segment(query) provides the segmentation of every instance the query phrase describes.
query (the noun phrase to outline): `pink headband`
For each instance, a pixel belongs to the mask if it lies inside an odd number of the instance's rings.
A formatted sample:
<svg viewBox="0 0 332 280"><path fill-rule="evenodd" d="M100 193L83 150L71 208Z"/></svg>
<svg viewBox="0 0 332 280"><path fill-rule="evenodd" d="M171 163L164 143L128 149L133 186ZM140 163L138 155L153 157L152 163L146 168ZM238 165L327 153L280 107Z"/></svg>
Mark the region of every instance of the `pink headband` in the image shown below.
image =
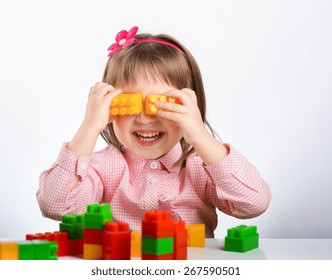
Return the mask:
<svg viewBox="0 0 332 280"><path fill-rule="evenodd" d="M108 56L112 56L113 55L123 48L133 44L148 42L155 42L170 46L178 50L183 53L183 50L174 44L170 42L164 40L153 38L148 38L137 40L134 37L138 31L138 27L134 25L129 31L123 30L118 33L115 38L116 42L111 45L108 49L109 53Z"/></svg>

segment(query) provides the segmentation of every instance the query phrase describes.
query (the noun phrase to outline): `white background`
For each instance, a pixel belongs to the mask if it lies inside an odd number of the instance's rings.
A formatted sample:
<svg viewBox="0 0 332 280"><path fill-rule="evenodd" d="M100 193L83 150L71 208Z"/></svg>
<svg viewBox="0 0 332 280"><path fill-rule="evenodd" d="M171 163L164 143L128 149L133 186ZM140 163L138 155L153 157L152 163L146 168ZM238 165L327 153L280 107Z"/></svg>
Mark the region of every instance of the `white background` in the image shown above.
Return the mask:
<svg viewBox="0 0 332 280"><path fill-rule="evenodd" d="M216 237L225 237L227 228L241 224L257 225L262 238L332 238L332 174L331 170L332 68L332 2L316 0L308 1L211 1L176 0L158 1L136 0L100 1L1 1L0 8L0 122L1 134L0 157L0 238L24 238L25 234L58 230L59 222L42 217L35 197L40 173L54 162L63 142L70 140L83 118L89 89L95 82L100 81L107 58L107 47L113 42L117 32L135 25L140 27L140 32L167 33L182 41L196 58L200 66L205 83L208 107L208 119L224 141L232 144L255 164L271 187L273 198L268 211L258 218L243 221L220 213ZM104 147L105 143L99 140L97 149Z"/></svg>

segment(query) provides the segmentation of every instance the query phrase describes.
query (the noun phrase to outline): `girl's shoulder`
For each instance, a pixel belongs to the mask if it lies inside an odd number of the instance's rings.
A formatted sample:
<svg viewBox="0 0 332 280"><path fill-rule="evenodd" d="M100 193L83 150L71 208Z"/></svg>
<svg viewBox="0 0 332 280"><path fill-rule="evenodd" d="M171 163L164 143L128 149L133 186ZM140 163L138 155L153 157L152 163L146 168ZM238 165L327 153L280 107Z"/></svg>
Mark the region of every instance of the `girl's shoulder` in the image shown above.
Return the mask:
<svg viewBox="0 0 332 280"><path fill-rule="evenodd" d="M111 145L109 145L98 151L93 152L92 157L97 160L103 160L114 159L112 160L123 158L123 155L121 151L116 147L110 144Z"/></svg>

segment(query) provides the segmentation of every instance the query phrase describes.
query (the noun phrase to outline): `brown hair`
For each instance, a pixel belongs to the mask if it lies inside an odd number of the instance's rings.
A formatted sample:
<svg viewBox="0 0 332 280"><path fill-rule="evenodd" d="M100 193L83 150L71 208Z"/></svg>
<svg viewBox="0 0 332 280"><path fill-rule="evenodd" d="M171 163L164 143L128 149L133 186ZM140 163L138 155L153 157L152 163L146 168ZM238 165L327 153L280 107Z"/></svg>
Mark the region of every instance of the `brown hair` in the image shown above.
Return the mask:
<svg viewBox="0 0 332 280"><path fill-rule="evenodd" d="M148 42L133 44L124 48L109 58L103 76L103 82L116 86L120 84L135 80L137 74L146 74L148 70L157 77L162 79L167 83L179 89L186 88L190 88L196 93L197 99L197 103L203 121L210 130L213 136L216 135L206 119L206 101L202 78L198 65L194 58L188 50L175 39L167 35L158 35L154 36L150 34L140 34L134 37L137 39L154 38L164 40L170 42L184 51L182 52L173 47L157 42ZM106 142L115 146L122 152L122 145L117 138L114 132L112 122L104 130L101 135ZM182 138L180 142L182 149L182 155L175 164L181 164L182 167L185 167L187 157L194 152L194 148L192 147Z"/></svg>

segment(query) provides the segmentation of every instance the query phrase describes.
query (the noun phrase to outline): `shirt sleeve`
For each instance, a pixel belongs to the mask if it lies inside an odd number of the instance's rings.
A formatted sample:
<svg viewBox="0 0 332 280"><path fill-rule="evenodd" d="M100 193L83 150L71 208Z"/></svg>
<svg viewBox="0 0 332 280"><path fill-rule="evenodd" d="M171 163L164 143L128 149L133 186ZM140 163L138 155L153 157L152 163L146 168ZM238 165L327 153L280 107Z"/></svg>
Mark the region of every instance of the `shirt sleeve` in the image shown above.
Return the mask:
<svg viewBox="0 0 332 280"><path fill-rule="evenodd" d="M226 214L242 219L253 218L265 212L271 200L271 193L268 185L261 176L255 166L245 157L230 145L225 144L230 152L224 159L212 165L204 166L205 169L212 181L208 185L206 191L207 196L214 206Z"/></svg>
<svg viewBox="0 0 332 280"><path fill-rule="evenodd" d="M103 185L100 175L102 173L102 163L98 165L95 162L93 155L83 156L75 153L67 149L68 143L64 143L62 147L57 159L50 169L49 169L41 173L39 180L39 188L36 195L40 208L44 216L54 219L60 220L62 215L72 213L80 214L86 212L86 207L89 203L100 202L103 195Z"/></svg>

